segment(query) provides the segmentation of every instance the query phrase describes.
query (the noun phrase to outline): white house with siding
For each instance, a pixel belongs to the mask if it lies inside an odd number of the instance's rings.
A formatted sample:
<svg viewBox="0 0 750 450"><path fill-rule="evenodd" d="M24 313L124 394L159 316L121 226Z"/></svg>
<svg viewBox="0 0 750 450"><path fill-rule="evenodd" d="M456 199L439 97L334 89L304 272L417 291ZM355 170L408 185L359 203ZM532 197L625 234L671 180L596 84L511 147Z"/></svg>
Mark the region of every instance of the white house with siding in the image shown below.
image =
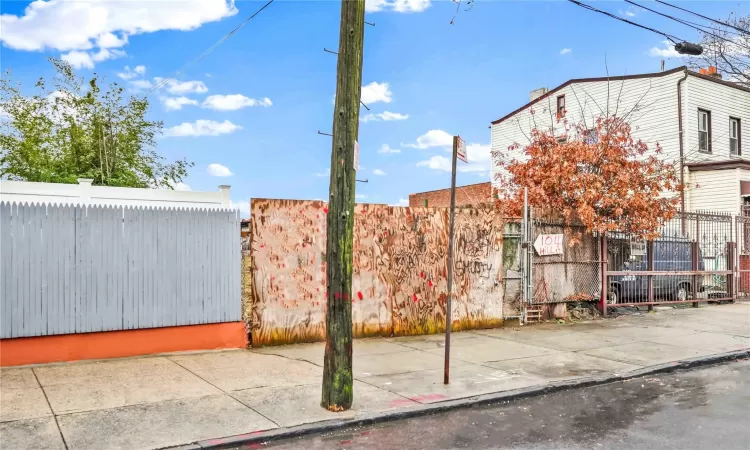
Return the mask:
<svg viewBox="0 0 750 450"><path fill-rule="evenodd" d="M594 118L609 115L628 116L634 138L642 140L653 150L659 142L663 151L661 157L680 166L687 188L682 199L686 211L714 211L740 214L744 202L750 203L750 98L750 88L722 79L712 70L699 73L681 67L667 71L644 74L570 80L551 90L544 88L532 91L529 103L493 122L491 128L491 142L493 154L506 160L523 159L523 148L533 128L562 128L556 117L559 113L570 123L593 123ZM521 144L519 149L508 149L515 143ZM498 169L493 161L493 180Z"/></svg>

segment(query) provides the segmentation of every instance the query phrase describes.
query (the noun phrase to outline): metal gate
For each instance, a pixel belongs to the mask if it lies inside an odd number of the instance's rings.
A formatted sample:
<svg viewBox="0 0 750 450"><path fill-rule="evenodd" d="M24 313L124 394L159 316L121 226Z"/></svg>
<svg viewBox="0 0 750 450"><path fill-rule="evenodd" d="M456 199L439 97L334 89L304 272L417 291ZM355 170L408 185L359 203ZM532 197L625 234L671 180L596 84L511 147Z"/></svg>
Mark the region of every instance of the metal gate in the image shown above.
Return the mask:
<svg viewBox="0 0 750 450"><path fill-rule="evenodd" d="M736 293L737 297L750 297L750 210L743 208L743 215L736 217L736 247L737 258L735 263L736 273Z"/></svg>
<svg viewBox="0 0 750 450"><path fill-rule="evenodd" d="M702 301L721 301L734 299L735 247L732 216L727 214L683 213L676 216L664 224L657 238L638 247L634 247L632 237L623 233L608 233L603 252L607 255L606 306L650 306L661 303L695 303ZM737 222L738 232L744 227Z"/></svg>

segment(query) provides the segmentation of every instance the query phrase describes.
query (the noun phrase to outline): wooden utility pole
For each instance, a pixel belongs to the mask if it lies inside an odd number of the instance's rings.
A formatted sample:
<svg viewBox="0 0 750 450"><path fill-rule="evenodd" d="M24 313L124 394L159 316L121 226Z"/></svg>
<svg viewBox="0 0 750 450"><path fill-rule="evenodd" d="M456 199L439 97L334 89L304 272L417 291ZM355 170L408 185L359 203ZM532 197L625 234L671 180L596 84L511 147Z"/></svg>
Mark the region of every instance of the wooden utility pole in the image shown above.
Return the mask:
<svg viewBox="0 0 750 450"><path fill-rule="evenodd" d="M353 400L352 338L352 315L351 298L355 185L354 150L358 135L362 72L365 0L342 0L337 72L337 79L332 141L330 191L327 220L327 250L326 254L327 274L326 342L321 406L332 411L342 411L350 408Z"/></svg>

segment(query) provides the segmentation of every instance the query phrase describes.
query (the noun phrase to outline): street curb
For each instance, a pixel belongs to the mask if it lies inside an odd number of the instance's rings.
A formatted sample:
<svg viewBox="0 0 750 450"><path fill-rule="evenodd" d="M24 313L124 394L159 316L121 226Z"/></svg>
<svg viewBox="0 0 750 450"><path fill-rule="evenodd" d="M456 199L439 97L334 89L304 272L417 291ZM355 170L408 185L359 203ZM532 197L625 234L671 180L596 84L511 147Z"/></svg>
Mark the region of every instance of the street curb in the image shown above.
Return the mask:
<svg viewBox="0 0 750 450"><path fill-rule="evenodd" d="M750 349L747 349L661 364L610 376L596 377L585 377L537 386L493 393L421 405L393 411L365 414L349 419L336 419L264 431L260 431L222 438L204 440L182 446L168 447L169 450L188 450L223 449L235 446L272 441L331 431L348 427L367 425L438 413L455 409L532 397L567 390L602 385L646 376L719 364L750 357Z"/></svg>

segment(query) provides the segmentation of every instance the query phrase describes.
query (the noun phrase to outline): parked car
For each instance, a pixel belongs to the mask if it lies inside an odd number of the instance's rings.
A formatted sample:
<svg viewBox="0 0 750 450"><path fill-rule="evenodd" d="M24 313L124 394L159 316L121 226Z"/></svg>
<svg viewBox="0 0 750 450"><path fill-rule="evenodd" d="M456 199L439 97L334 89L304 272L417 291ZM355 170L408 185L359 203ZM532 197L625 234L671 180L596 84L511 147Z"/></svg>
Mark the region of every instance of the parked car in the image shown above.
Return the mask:
<svg viewBox="0 0 750 450"><path fill-rule="evenodd" d="M685 272L693 270L693 247L690 241L658 240L653 242L654 260L653 271L661 271ZM608 300L608 304L648 302L648 277L643 275L617 275L610 277ZM653 275L653 291L655 299L667 299L677 301L687 301L693 288L693 275ZM642 256L625 261L615 271L648 271L648 254ZM705 270L703 258L698 248L698 270ZM697 276L695 279L697 291L702 291L702 276Z"/></svg>

